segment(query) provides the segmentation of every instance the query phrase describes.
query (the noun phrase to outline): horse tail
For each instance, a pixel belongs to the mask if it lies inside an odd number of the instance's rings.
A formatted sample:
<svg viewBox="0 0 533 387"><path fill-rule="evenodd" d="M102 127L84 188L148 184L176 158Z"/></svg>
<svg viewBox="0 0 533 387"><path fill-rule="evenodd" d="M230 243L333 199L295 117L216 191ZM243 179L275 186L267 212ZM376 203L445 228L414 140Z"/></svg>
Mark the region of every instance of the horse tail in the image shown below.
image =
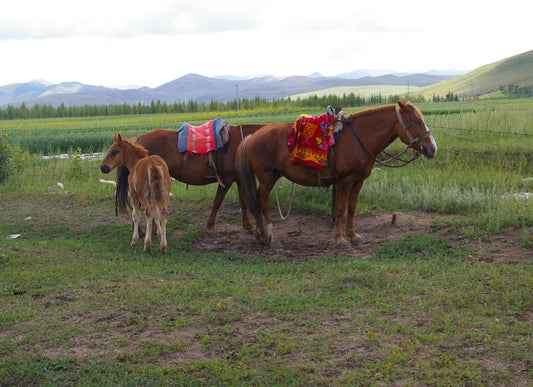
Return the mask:
<svg viewBox="0 0 533 387"><path fill-rule="evenodd" d="M117 217L120 213L128 214L128 207L131 209L130 203L128 199L129 189L128 182L128 178L130 171L126 166L123 165L118 167L117 168L116 186L115 197L115 213Z"/></svg>
<svg viewBox="0 0 533 387"><path fill-rule="evenodd" d="M247 143L253 135L248 135L241 143L237 151L236 160L236 169L241 185L245 200L248 206L249 211L256 217L260 217L260 204L257 197L257 186L255 173L250 163L246 154Z"/></svg>
<svg viewBox="0 0 533 387"><path fill-rule="evenodd" d="M156 213L157 218L160 219L161 215L160 209L166 208L169 194L169 190L168 183L170 180L168 169L162 159L160 161L153 164L149 167L147 176L149 189L149 198L153 209Z"/></svg>

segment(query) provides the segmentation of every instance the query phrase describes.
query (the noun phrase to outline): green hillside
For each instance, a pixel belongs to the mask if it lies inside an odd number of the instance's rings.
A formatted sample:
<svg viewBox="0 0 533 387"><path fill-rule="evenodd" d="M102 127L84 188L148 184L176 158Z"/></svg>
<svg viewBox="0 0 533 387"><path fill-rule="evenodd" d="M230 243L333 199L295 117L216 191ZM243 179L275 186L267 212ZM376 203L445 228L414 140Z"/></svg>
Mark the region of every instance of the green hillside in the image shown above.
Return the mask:
<svg viewBox="0 0 533 387"><path fill-rule="evenodd" d="M501 87L507 88L511 85L516 85L520 87L530 87L533 81L533 50L521 54L498 61L481 67L466 74L450 80L422 88L412 93L429 97L436 95L443 96L451 92L461 97L466 96L478 96L497 93Z"/></svg>

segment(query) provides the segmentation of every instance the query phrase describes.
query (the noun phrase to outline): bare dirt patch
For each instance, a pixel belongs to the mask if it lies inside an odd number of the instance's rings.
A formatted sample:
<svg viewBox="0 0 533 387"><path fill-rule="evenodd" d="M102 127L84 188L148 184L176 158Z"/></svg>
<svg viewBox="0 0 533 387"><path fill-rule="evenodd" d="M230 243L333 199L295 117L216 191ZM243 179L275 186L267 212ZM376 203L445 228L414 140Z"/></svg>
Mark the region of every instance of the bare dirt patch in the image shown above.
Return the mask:
<svg viewBox="0 0 533 387"><path fill-rule="evenodd" d="M523 230L511 230L507 232L482 238L468 238L463 235L461 228L454 226L453 215L438 215L422 212L402 212L398 211L355 216L355 230L362 236L366 243L354 246L347 250L337 249L333 242L333 225L328 217L298 213L294 208L287 220L281 220L278 215L273 217L274 231L284 248L276 251L257 241L253 235L244 231L236 215L234 205L224 205L221 209L217 223L218 234L206 235L196 246L197 251L209 251L231 253L263 254L272 257L282 257L289 260L306 260L328 255L346 254L361 257L372 257L376 247L394 241L415 235L430 234L449 240L450 245L455 247L460 245L471 253L471 259L500 263L533 262L533 249L522 244ZM190 219L189 225L201 225L207 218L207 212ZM180 235L184 230L173 230L174 235ZM226 221L229 217L236 220Z"/></svg>

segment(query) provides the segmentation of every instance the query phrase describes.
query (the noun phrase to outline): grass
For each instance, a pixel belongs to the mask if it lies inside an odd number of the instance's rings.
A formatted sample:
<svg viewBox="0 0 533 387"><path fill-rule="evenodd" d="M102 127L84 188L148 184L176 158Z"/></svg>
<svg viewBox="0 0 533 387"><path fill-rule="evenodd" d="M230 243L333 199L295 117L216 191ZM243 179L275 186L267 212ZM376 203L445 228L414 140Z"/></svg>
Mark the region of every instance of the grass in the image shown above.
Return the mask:
<svg viewBox="0 0 533 387"><path fill-rule="evenodd" d="M243 251L216 253L194 248L205 235L202 222L191 221L209 210L216 186L188 187L173 181L168 255L147 254L129 245L131 237L128 218L113 216L113 186L98 183L100 160L42 159L43 149L29 158L23 170L0 187L0 380L2 385L274 385L530 385L533 380L533 296L533 274L530 260L504 265L484 259L472 249L476 243L486 243L496 250L507 244L517 247L508 232L516 233L524 250L533 246L533 204L509 194L531 190L530 127L531 105L514 106L510 103L495 109L482 105L428 105L426 120L434 133L440 152L433 161L418 161L398 170L376 168L361 192L357 215L399 211L430 214L433 220L424 231L385 241L369 248L370 253L330 254L311 259L292 260L283 256ZM329 213L330 190L296 186L297 211L319 216ZM449 135L451 127L467 129L464 141ZM254 120L276 120L289 114L284 112L278 116L252 115ZM287 182L282 182L281 198L284 209L288 203ZM37 123L44 133L56 125L46 121ZM236 188L231 189L227 201L237 203ZM112 124L99 122L106 134L113 130ZM84 126L93 124L81 120L64 125ZM21 136L25 122L17 122L15 131ZM524 133L523 138L495 131ZM238 215L223 220L238 224ZM160 122L174 118L161 116ZM483 135L472 131L489 130Z"/></svg>
<svg viewBox="0 0 533 387"><path fill-rule="evenodd" d="M3 383L10 384L185 384L190 385L213 384L269 385L397 383L403 381L426 384L513 384L517 370L526 381L521 359L531 359L532 347L530 326L532 277L529 265L498 265L468 259L468 251L436 236L411 237L377 247L375 257L327 256L302 263L245 254L211 254L190 252L174 238L168 256L156 254L149 256L128 246L129 230L122 224L90 224L89 219L108 217L109 203L91 203L92 213L86 212L86 204L78 201L45 203L38 219L28 219L16 230L24 236L11 241L5 238L32 210L20 204L36 202L34 196L10 197L3 193L3 199L10 199L16 210L9 214L2 210L0 291L1 299L0 335ZM55 216L62 214L67 222L57 224ZM486 365L498 363L496 370Z"/></svg>

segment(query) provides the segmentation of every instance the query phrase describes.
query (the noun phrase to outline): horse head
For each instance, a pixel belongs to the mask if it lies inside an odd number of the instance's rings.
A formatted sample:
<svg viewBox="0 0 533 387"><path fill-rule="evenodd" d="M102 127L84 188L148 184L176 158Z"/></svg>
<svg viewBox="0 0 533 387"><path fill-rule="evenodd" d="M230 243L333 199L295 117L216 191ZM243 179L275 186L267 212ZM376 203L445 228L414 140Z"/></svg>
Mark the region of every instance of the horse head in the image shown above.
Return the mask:
<svg viewBox="0 0 533 387"><path fill-rule="evenodd" d="M410 103L405 103L400 99L396 108L396 112L400 129L398 135L401 141L408 145L417 151L421 152L425 159L433 158L436 154L438 149L436 142L431 134L429 129L425 123L424 118L420 110L415 106Z"/></svg>
<svg viewBox="0 0 533 387"><path fill-rule="evenodd" d="M113 138L114 142L110 147L108 151L101 164L100 168L101 172L105 174L109 174L113 169L120 165L124 165L125 161L124 157L125 157L124 147L126 146L128 140L124 138L119 134L115 134Z"/></svg>

